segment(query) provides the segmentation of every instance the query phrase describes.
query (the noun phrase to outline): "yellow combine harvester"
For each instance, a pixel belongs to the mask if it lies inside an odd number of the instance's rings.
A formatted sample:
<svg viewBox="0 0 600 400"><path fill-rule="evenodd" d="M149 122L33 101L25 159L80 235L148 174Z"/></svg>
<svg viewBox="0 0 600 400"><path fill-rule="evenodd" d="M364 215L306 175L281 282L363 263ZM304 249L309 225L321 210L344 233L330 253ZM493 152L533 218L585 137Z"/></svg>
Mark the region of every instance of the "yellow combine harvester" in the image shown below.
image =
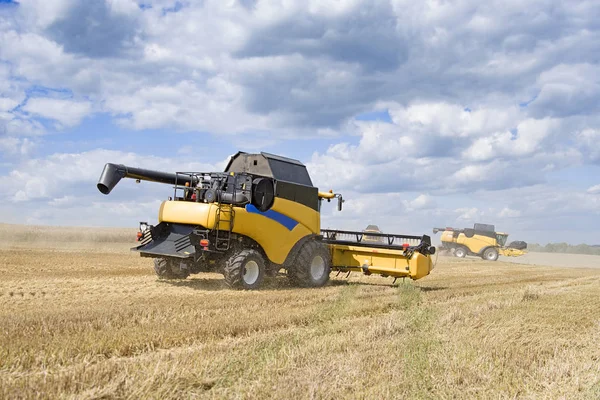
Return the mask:
<svg viewBox="0 0 600 400"><path fill-rule="evenodd" d="M486 224L474 224L474 228L457 229L449 227L445 228L433 228L434 235L442 230L441 240L442 246L440 250L452 253L457 257L462 258L468 255L477 256L489 261L496 261L500 255L517 257L524 255L527 244L522 241L515 241L505 246L509 234L495 231L495 226Z"/></svg>
<svg viewBox="0 0 600 400"><path fill-rule="evenodd" d="M428 235L414 236L374 233L368 232L369 238L376 236L378 241L363 240L367 235L361 232L320 229L320 211L323 200L329 201L337 199L338 209L342 209L342 195L331 192L320 192L313 185L306 167L299 161L266 153L254 154L239 152L230 159L224 172L188 172L166 173L107 163L96 186L104 194L109 194L122 177L174 185L174 195L160 205L156 227L141 222L137 238L142 244L132 249L145 257L154 258L155 271L159 277L167 279L182 279L193 273L216 271L223 273L226 283L233 288L257 289L266 275L275 275L284 270L291 282L299 286L318 287L326 283L332 270L342 272L360 271L369 274L418 279L428 275L434 266L430 256L436 252Z"/></svg>

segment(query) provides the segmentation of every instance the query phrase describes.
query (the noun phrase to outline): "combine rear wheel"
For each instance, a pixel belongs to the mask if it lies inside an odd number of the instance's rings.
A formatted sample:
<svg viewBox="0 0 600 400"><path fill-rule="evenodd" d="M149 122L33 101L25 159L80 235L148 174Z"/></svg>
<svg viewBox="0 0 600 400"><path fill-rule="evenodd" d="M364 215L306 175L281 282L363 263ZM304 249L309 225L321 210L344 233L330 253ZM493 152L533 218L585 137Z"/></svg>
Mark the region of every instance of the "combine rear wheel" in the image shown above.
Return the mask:
<svg viewBox="0 0 600 400"><path fill-rule="evenodd" d="M499 254L497 250L497 249L490 247L492 248L488 248L483 252L482 257L485 260L492 261L496 261L498 258Z"/></svg>
<svg viewBox="0 0 600 400"><path fill-rule="evenodd" d="M265 262L263 257L258 251L249 249L236 252L226 261L223 271L225 281L230 288L241 289L251 290L258 289L262 283L265 275Z"/></svg>
<svg viewBox="0 0 600 400"><path fill-rule="evenodd" d="M459 258L465 258L465 257L467 254L467 250L463 247L457 247L454 252L454 255Z"/></svg>
<svg viewBox="0 0 600 400"><path fill-rule="evenodd" d="M314 241L309 241L302 246L294 263L287 271L288 277L293 284L304 287L321 287L327 283L331 270L331 258L329 252L324 244Z"/></svg>
<svg viewBox="0 0 600 400"><path fill-rule="evenodd" d="M157 276L162 279L184 279L188 277L190 273L188 269L181 269L181 262L177 260L173 260L166 258L154 258L154 269Z"/></svg>

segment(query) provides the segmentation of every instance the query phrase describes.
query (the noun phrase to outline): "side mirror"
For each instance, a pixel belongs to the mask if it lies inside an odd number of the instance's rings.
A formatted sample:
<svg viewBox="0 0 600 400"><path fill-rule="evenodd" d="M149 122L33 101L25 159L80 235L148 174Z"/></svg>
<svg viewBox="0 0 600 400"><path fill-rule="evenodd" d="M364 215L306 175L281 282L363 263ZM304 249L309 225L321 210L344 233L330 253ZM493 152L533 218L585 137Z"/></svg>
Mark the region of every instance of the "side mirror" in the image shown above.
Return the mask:
<svg viewBox="0 0 600 400"><path fill-rule="evenodd" d="M319 205L323 199L326 199L329 203L332 199L337 198L338 200L338 206L337 204L338 211L342 211L342 205L344 201L341 194L337 193L333 193L332 189L328 192L318 192Z"/></svg>

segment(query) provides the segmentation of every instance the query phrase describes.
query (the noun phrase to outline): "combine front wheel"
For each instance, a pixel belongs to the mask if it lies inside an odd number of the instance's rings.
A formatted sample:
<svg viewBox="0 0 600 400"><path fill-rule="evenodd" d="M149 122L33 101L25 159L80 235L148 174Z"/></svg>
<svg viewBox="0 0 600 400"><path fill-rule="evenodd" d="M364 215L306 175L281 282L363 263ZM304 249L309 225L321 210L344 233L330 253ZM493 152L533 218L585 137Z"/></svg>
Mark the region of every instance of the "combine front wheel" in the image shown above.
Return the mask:
<svg viewBox="0 0 600 400"><path fill-rule="evenodd" d="M255 250L246 249L235 253L226 261L223 271L225 281L231 288L252 290L260 287L265 275L265 262L261 254Z"/></svg>
<svg viewBox="0 0 600 400"><path fill-rule="evenodd" d="M455 249L454 255L459 258L464 258L467 254L467 252L465 248L463 247L459 247Z"/></svg>
<svg viewBox="0 0 600 400"><path fill-rule="evenodd" d="M496 261L498 258L499 254L496 248L487 248L483 253L482 258L485 260L492 261Z"/></svg>
<svg viewBox="0 0 600 400"><path fill-rule="evenodd" d="M321 243L314 241L309 241L302 246L299 252L295 262L287 272L289 279L295 284L304 287L321 287L327 283L331 270L331 258L326 246Z"/></svg>

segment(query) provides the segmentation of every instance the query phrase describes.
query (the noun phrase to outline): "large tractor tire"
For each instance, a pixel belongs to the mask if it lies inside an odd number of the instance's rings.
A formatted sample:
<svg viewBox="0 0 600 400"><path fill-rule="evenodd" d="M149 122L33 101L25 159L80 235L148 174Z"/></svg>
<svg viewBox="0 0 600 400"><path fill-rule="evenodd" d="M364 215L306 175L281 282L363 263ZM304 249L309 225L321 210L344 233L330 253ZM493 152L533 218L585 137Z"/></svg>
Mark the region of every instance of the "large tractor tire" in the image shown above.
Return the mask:
<svg viewBox="0 0 600 400"><path fill-rule="evenodd" d="M497 261L499 256L498 250L495 248L492 247L488 248L483 252L482 257L484 260L491 261Z"/></svg>
<svg viewBox="0 0 600 400"><path fill-rule="evenodd" d="M467 252L466 248L462 247L457 247L454 252L454 255L459 258L465 258L467 254Z"/></svg>
<svg viewBox="0 0 600 400"><path fill-rule="evenodd" d="M154 269L157 276L162 279L184 279L188 277L190 273L189 270L180 268L180 261L176 260L172 260L167 258L154 258Z"/></svg>
<svg viewBox="0 0 600 400"><path fill-rule="evenodd" d="M287 271L288 277L292 284L303 287L319 287L323 286L328 282L331 270L331 256L326 246L322 243L310 240L301 247L294 263Z"/></svg>
<svg viewBox="0 0 600 400"><path fill-rule="evenodd" d="M230 258L226 260L223 270L223 274L227 285L232 288L237 289L253 290L258 289L264 280L266 268L264 258L258 251L250 249L234 252Z"/></svg>

